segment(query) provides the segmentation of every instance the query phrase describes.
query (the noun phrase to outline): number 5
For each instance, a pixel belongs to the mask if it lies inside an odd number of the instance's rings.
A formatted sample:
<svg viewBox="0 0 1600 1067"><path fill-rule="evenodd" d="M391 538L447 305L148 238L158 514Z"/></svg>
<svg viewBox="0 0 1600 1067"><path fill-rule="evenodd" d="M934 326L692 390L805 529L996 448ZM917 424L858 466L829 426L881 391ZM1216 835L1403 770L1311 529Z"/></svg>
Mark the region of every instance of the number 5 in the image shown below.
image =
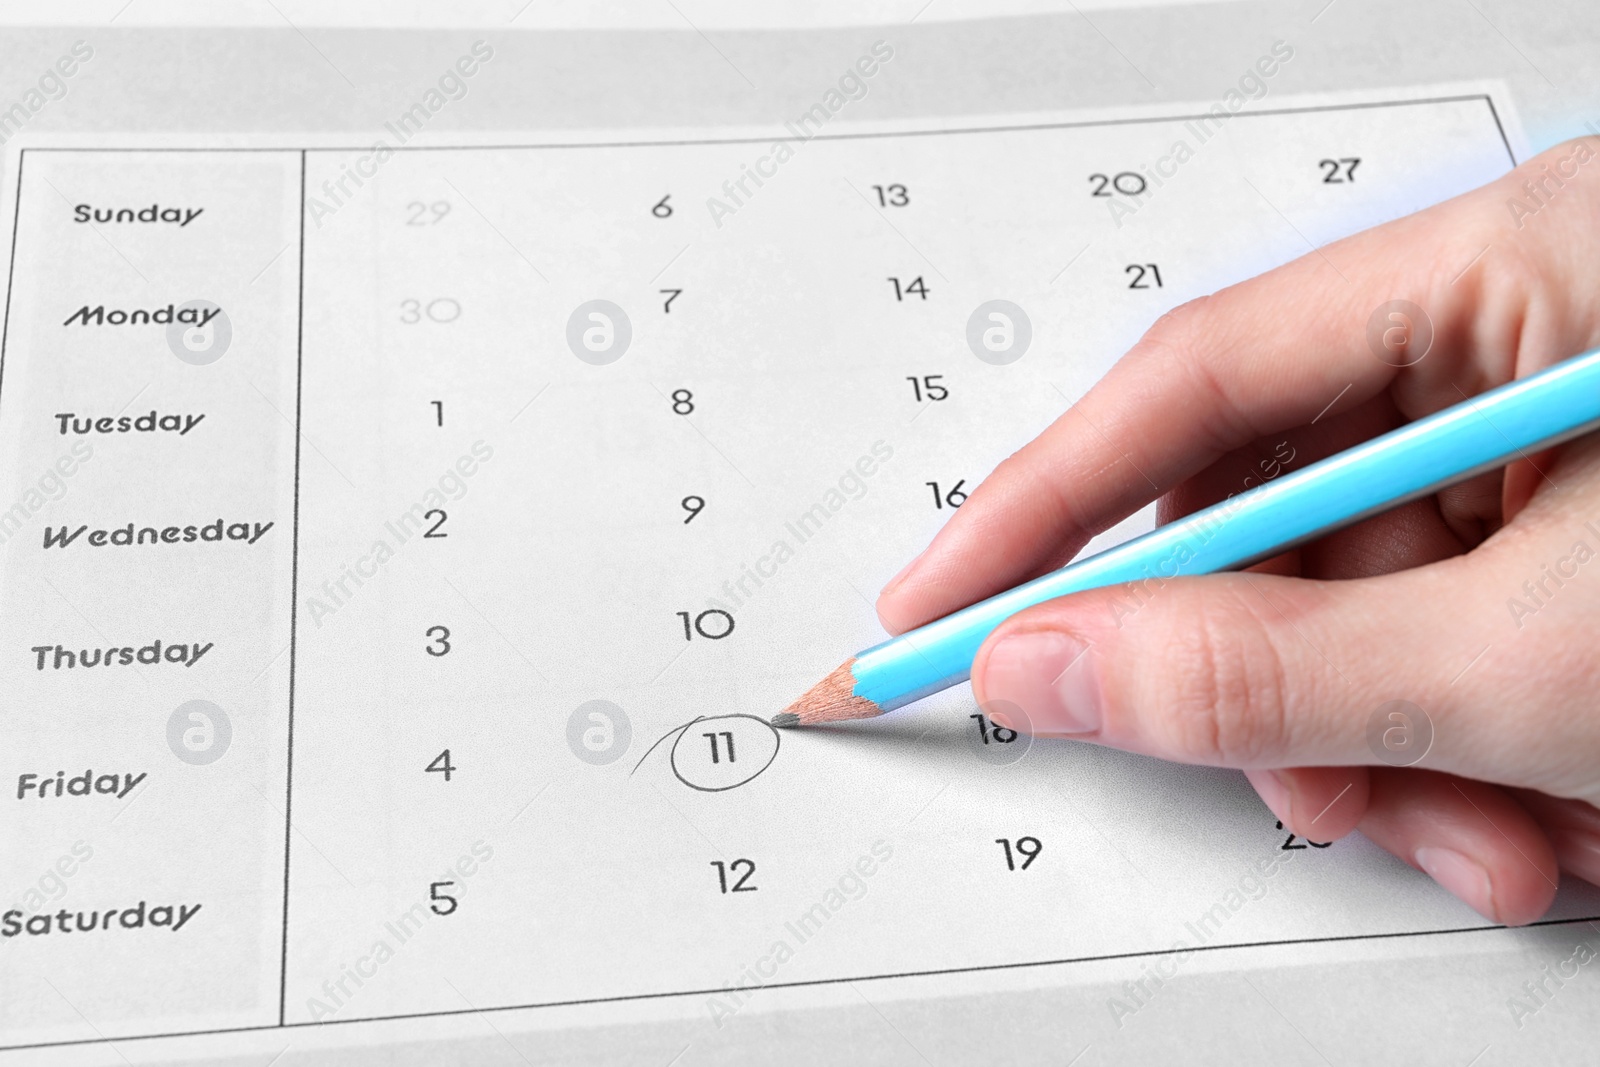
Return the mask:
<svg viewBox="0 0 1600 1067"><path fill-rule="evenodd" d="M441 893L440 890L454 885L453 880L430 883L430 908L436 914L442 916L451 914L458 909L458 902L457 898L446 893ZM449 906L441 907L442 903Z"/></svg>

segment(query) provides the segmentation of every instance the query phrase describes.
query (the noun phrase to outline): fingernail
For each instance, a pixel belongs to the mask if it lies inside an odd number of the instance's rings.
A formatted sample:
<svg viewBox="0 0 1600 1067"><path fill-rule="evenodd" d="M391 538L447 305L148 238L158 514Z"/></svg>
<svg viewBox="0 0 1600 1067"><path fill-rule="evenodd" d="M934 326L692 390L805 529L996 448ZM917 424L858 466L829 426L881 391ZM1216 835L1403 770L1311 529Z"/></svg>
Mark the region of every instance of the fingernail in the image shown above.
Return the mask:
<svg viewBox="0 0 1600 1067"><path fill-rule="evenodd" d="M1292 793L1285 779L1275 771L1251 771L1248 776L1251 783L1267 807L1287 826L1290 822Z"/></svg>
<svg viewBox="0 0 1600 1067"><path fill-rule="evenodd" d="M1491 883L1487 870L1481 865L1459 852L1441 847L1425 847L1415 850L1414 862L1444 888L1467 903L1484 916L1496 922L1500 922L1494 903Z"/></svg>
<svg viewBox="0 0 1600 1067"><path fill-rule="evenodd" d="M1086 734L1098 731L1101 721L1100 692L1086 644L1066 635L1049 631L1016 634L1002 640L988 655L982 681L985 702L1008 701L1022 709L1033 734Z"/></svg>
<svg viewBox="0 0 1600 1067"><path fill-rule="evenodd" d="M917 555L898 572L881 588L879 597L888 594L901 584L911 573L917 569L927 550Z"/></svg>

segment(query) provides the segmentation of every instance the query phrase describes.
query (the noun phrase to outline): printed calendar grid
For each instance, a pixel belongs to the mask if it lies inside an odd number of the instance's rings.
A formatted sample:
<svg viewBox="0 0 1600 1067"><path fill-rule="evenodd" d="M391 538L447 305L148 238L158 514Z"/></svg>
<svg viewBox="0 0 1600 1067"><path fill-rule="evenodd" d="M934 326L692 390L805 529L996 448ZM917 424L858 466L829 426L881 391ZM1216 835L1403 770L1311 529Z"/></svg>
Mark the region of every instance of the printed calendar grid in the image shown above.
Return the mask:
<svg viewBox="0 0 1600 1067"><path fill-rule="evenodd" d="M361 150L330 148L163 148L126 148L130 152L236 153L261 152L299 156L299 192L295 343L293 493L289 563L290 604L283 802L282 936L278 947L278 1007L276 1024L171 1030L158 1034L117 1034L115 1040L319 1025L594 1003L714 995L722 990L712 987L564 1000L545 1000L467 1008L368 1014L316 1021L289 1018L291 940L292 864L297 855L293 821L294 781L295 685L298 677L302 580L301 512L302 414L304 375L306 284L306 182L309 157L325 153ZM1141 950L1035 960L769 982L763 988L810 986L848 982L1064 965L1098 960L1129 959L1162 954ZM1203 114L892 133L817 134L815 140L838 141L900 137L958 137L965 134L1064 130L1204 119ZM396 152L534 151L556 148L582 149L692 146L766 143L770 138L745 138L559 145L405 146ZM1264 110L1237 116L1243 118L1419 106L1479 100L1486 106L1508 158L1516 162L1491 97L1484 95ZM20 152L14 213L11 277L8 283L5 339L0 344L0 418L5 415L5 357L11 329L11 300L22 214L23 163L31 152L117 152L116 148L27 149ZM1443 929L1249 941L1198 946L1201 951L1482 931L1493 926L1462 926ZM90 1043L113 1038L87 1038L5 1045L0 1048L27 1048ZM1591 921L1593 917L1546 920L1546 926ZM897 300L903 295L898 280L895 287Z"/></svg>

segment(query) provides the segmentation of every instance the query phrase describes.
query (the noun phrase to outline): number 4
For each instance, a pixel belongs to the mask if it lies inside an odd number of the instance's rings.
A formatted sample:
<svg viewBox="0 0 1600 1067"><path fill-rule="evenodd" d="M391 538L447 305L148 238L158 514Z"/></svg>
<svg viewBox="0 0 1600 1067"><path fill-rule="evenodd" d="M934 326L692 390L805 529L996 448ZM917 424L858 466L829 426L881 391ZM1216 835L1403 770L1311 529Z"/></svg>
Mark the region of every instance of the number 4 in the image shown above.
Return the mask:
<svg viewBox="0 0 1600 1067"><path fill-rule="evenodd" d="M425 772L442 773L446 782L450 781L455 768L451 761L450 749L445 749L429 763L425 769Z"/></svg>

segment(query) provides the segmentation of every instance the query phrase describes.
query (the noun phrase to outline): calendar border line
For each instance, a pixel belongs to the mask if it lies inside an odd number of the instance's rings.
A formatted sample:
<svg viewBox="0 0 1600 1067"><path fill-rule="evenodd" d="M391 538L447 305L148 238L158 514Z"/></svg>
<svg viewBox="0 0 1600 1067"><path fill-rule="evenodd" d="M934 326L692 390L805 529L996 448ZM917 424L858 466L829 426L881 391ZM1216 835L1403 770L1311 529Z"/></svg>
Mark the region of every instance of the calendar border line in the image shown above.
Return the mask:
<svg viewBox="0 0 1600 1067"><path fill-rule="evenodd" d="M1486 93L1482 95L1486 102L1501 138L1514 167L1518 164L1505 131L1504 126L1490 94Z"/></svg>
<svg viewBox="0 0 1600 1067"><path fill-rule="evenodd" d="M295 694L296 690L298 595L298 551L300 510L305 260L305 187L307 164L306 151L300 152L297 271L296 398L294 428L295 436L292 523L289 673L286 734L284 860L278 1025L282 1027L286 1018L287 974L289 935L292 839L292 791Z"/></svg>
<svg viewBox="0 0 1600 1067"><path fill-rule="evenodd" d="M1211 112L985 126L967 126L937 129L866 131L842 133L817 133L805 138L805 142L851 140L1091 128L1215 119ZM697 146L771 143L775 135L584 142L553 142L538 144L452 144L387 146L394 153L513 149L517 150ZM1513 167L1519 163L1489 91L1436 97L1336 103L1233 112L1227 118L1265 117L1481 101L1485 102ZM282 146L29 146L21 151L58 152L308 152L369 151L371 144L316 146L287 144Z"/></svg>
<svg viewBox="0 0 1600 1067"><path fill-rule="evenodd" d="M26 152L24 148L18 154L13 229L9 259L7 283L3 322L0 322L0 398L3 398L4 368L9 339L9 328L12 294L14 285L18 238L20 231L20 205L22 190L22 178Z"/></svg>
<svg viewBox="0 0 1600 1067"><path fill-rule="evenodd" d="M1042 960L767 983L753 988L761 990L807 988L854 983L1065 966L1128 959L1171 956L1179 953L1286 947L1302 945L1415 938L1572 925L1600 921L1600 914L1563 919L1543 920L1513 928L1500 924L1432 930L1343 935L1194 946ZM245 1033L311 1029L338 1026L606 1004L726 994L726 987L707 988L444 1010L410 1012L339 1019L244 1026L113 1037L103 1037L0 1046L0 1052Z"/></svg>

